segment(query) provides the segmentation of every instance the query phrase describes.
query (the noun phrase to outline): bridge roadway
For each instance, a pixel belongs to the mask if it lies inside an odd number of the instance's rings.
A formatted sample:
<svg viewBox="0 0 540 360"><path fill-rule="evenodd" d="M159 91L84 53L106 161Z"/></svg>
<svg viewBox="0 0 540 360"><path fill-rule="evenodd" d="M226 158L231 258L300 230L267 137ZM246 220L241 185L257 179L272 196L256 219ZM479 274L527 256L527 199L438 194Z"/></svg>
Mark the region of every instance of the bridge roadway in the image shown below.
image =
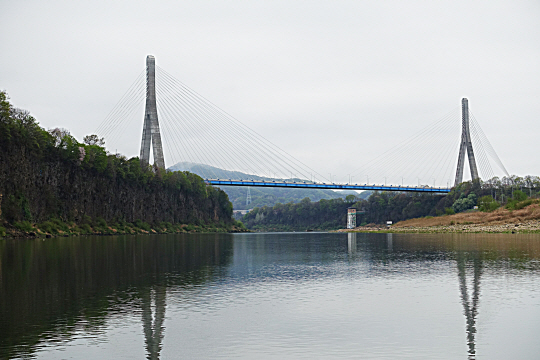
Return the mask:
<svg viewBox="0 0 540 360"><path fill-rule="evenodd" d="M242 186L265 187L307 188L314 189L352 190L368 190L391 191L413 192L436 193L448 193L452 190L450 188L420 187L381 185L369 185L325 183L303 182L268 181L258 180L205 179L206 183L211 185Z"/></svg>

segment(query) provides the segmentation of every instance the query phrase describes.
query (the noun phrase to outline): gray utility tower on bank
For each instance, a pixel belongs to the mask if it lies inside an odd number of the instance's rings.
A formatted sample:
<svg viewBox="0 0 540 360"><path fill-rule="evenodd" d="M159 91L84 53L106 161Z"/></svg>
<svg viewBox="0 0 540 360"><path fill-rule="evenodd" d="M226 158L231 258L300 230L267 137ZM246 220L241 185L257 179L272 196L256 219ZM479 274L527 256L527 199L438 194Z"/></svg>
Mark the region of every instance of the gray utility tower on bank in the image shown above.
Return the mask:
<svg viewBox="0 0 540 360"><path fill-rule="evenodd" d="M463 178L463 173L465 157L465 152L467 151L470 170L471 176L473 180L478 179L479 177L475 159L472 144L469 128L469 118L468 99L464 98L462 100L462 128L461 143L460 147L455 180L455 186L462 182Z"/></svg>
<svg viewBox="0 0 540 360"><path fill-rule="evenodd" d="M146 166L149 164L150 156L150 143L152 142L154 161L159 168L165 168L162 143L159 126L157 111L155 87L155 57L149 54L146 59L147 88L146 91L146 103L140 155L141 166Z"/></svg>

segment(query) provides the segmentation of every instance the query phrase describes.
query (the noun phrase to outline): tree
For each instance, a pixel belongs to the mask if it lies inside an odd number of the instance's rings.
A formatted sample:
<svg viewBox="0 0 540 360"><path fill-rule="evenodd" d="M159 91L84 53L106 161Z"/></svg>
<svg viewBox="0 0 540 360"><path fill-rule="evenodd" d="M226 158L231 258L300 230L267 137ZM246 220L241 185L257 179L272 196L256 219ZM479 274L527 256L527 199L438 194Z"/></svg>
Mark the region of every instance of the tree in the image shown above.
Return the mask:
<svg viewBox="0 0 540 360"><path fill-rule="evenodd" d="M59 147L62 143L62 142L66 136L70 136L70 132L66 129L62 128L57 128L53 129L50 129L49 132L53 137L55 140L55 146Z"/></svg>
<svg viewBox="0 0 540 360"><path fill-rule="evenodd" d="M92 135L88 135L83 138L83 143L87 145L93 145L104 146L105 144L104 138L99 138L97 135L93 134Z"/></svg>
<svg viewBox="0 0 540 360"><path fill-rule="evenodd" d="M474 193L470 193L466 198L463 198L456 200L452 206L452 209L457 213L470 209L472 209L476 204L477 197Z"/></svg>

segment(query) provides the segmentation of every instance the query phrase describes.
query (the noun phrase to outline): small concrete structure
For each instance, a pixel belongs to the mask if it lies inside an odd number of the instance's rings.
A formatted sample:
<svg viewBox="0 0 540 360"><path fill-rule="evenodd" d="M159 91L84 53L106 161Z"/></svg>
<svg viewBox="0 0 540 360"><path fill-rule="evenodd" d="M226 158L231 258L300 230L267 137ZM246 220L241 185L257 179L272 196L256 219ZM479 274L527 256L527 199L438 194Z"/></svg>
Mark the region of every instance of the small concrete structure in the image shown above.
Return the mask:
<svg viewBox="0 0 540 360"><path fill-rule="evenodd" d="M349 207L348 209L347 224L347 229L352 229L356 228L356 208Z"/></svg>

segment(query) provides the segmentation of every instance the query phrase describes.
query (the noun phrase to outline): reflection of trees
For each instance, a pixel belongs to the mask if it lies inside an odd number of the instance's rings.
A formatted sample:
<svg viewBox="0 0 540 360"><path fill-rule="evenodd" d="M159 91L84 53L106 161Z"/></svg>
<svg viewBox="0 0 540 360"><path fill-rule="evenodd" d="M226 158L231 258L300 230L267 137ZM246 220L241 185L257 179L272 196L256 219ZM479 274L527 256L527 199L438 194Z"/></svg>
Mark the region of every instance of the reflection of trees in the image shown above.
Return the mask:
<svg viewBox="0 0 540 360"><path fill-rule="evenodd" d="M166 300L166 287L163 285L157 285L153 292L154 298L155 314L152 320L152 309L151 305L152 291L150 288L144 289L141 294L142 314L143 327L147 353L147 359L152 360L158 360L161 349L161 342L163 338L163 333L164 329L163 324L165 314Z"/></svg>
<svg viewBox="0 0 540 360"><path fill-rule="evenodd" d="M480 258L480 254L476 253L472 260L473 279L472 288L472 294L470 298L469 295L466 278L466 269L467 261L466 254L462 252L457 252L457 264L461 298L467 325L466 326L468 350L468 359L475 359L476 351L475 346L476 324L476 318L478 314L478 305L480 293L480 279L482 272L482 259Z"/></svg>
<svg viewBox="0 0 540 360"><path fill-rule="evenodd" d="M216 275L207 269L217 266L224 266L229 263L232 250L232 242L229 235L201 234L175 235L60 238L46 240L0 241L0 359L19 357L22 353L31 356L42 342L69 341L82 326L87 331L92 331L104 326L110 314L121 310L128 312L137 308L142 304L143 316L143 327L149 359L158 359L163 333L163 322L165 311L165 285L189 285L206 283ZM115 301L103 301L110 298L113 293ZM155 315L152 319L152 310L155 306Z"/></svg>

